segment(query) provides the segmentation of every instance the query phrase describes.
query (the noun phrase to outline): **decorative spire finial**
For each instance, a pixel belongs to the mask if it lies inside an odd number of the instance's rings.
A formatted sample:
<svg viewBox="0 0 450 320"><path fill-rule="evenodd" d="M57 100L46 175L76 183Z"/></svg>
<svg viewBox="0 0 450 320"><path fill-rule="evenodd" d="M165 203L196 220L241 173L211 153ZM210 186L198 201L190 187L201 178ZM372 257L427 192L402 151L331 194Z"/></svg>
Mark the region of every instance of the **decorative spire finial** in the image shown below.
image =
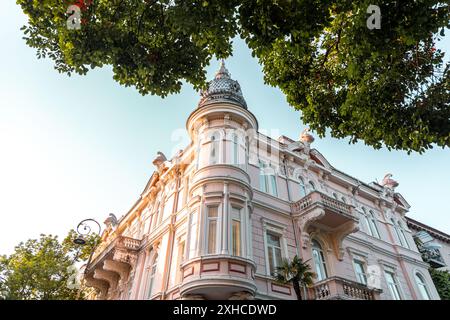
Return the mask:
<svg viewBox="0 0 450 320"><path fill-rule="evenodd" d="M232 103L247 109L247 105L243 96L239 83L235 80L231 79L231 74L226 68L224 59L221 58L220 67L215 76L212 80L207 83L207 87L200 92L201 98L198 107L204 106L208 104L225 102Z"/></svg>
<svg viewBox="0 0 450 320"><path fill-rule="evenodd" d="M215 78L217 79L226 78L231 78L231 75L225 65L225 60L223 59L221 59L220 67L216 74Z"/></svg>

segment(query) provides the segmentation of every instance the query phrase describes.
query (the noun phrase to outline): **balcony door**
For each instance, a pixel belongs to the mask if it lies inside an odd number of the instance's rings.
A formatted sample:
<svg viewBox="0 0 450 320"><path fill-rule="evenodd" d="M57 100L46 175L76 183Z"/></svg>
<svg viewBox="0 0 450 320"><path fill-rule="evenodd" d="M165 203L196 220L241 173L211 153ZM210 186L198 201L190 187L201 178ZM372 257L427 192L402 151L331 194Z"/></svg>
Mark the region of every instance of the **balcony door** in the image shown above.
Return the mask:
<svg viewBox="0 0 450 320"><path fill-rule="evenodd" d="M316 240L312 240L312 254L315 267L315 271L317 275L317 280L320 281L324 280L328 277L327 273L327 269L326 262L322 248L320 244Z"/></svg>

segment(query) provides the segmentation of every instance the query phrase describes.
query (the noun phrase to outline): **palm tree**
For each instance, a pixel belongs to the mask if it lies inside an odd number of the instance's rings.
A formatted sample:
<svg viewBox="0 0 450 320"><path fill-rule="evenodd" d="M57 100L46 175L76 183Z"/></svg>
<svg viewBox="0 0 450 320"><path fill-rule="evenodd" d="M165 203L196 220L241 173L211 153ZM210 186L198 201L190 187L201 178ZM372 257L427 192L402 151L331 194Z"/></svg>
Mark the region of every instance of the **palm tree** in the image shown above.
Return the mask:
<svg viewBox="0 0 450 320"><path fill-rule="evenodd" d="M303 287L309 287L313 284L313 280L316 276L315 272L311 272L311 269L307 262L303 262L301 258L296 255L291 261L283 260L281 266L277 267L277 271L275 275L277 282L284 284L292 283L295 292L298 300L302 300L301 289Z"/></svg>

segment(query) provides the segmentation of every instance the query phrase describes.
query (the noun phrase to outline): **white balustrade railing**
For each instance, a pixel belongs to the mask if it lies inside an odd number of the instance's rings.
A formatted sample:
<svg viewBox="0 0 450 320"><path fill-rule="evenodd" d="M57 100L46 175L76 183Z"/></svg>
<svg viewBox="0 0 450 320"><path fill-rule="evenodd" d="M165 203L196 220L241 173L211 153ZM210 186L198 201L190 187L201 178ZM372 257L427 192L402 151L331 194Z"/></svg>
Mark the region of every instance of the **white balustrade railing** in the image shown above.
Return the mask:
<svg viewBox="0 0 450 320"><path fill-rule="evenodd" d="M314 191L303 198L296 202L291 204L291 208L292 212L296 213L300 213L303 211L316 204L320 204L325 207L345 214L352 215L351 205L345 203L341 201L337 200L318 191Z"/></svg>

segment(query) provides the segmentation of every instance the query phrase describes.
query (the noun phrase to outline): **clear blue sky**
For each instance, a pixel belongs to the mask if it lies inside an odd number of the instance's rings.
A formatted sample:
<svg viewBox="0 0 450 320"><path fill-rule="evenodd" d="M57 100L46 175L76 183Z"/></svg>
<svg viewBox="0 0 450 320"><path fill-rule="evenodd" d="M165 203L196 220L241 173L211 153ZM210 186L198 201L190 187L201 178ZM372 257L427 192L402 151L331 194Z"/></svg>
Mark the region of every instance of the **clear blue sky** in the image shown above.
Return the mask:
<svg viewBox="0 0 450 320"><path fill-rule="evenodd" d="M67 77L56 72L50 60L37 60L34 50L26 46L19 28L26 23L26 18L14 1L4 1L0 15L0 37L2 41L0 59L0 254L10 252L18 242L47 233L62 235L84 218L93 217L102 222L110 211L122 216L137 199L153 170L151 161L158 150L170 155L174 148L181 145L177 134L184 131L186 118L195 107L199 99L198 94L187 84L180 94L163 99L150 96L141 97L133 88L123 88L113 81L110 69L96 70L83 77L79 76ZM450 150L435 149L423 155L375 150L362 144L350 145L346 141L328 138L316 140L314 145L335 167L365 182L381 179L388 171L401 183L398 189L412 206L409 216L449 233L450 224L448 200L450 196ZM261 128L297 139L304 126L299 119L299 113L290 108L279 90L264 85L261 68L241 41L236 41L234 56L226 62L233 77L239 81L250 109L258 118ZM450 36L441 45L450 51ZM218 65L214 63L208 70L211 78Z"/></svg>

